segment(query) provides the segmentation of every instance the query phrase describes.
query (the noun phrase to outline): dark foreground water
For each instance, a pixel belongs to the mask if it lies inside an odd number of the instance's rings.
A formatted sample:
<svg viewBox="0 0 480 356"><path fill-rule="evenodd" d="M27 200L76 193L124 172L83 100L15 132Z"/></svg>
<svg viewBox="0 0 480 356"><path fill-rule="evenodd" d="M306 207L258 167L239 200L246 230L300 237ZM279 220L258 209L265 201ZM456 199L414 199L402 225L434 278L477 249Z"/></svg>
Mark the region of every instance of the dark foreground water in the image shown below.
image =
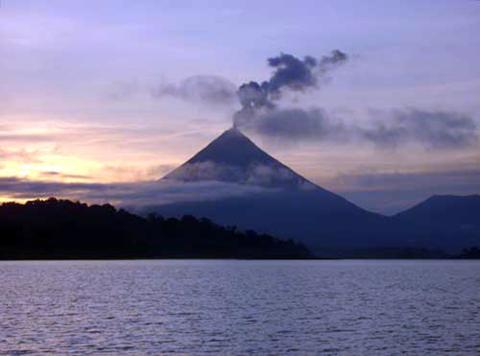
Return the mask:
<svg viewBox="0 0 480 356"><path fill-rule="evenodd" d="M96 261L0 262L1 299L0 304L0 354L50 353L55 354L153 354L177 352L191 354L217 353L226 354L317 354L394 355L402 353L436 355L446 353L464 355L480 353L480 262L470 261L206 261L179 260L175 261Z"/></svg>

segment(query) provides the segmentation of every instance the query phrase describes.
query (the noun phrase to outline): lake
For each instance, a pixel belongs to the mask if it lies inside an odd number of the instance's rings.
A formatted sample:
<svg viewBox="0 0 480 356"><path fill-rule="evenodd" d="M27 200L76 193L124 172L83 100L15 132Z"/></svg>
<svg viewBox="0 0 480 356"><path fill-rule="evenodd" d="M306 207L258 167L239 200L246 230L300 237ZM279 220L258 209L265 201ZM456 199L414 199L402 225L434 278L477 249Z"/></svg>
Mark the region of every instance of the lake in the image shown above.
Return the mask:
<svg viewBox="0 0 480 356"><path fill-rule="evenodd" d="M480 353L480 261L375 261L371 260L301 261L171 260L137 261L22 261L0 262L0 278L2 290L0 308L0 354L50 353L55 354L140 354L177 353L198 354L212 353L229 354L368 354L393 355L403 353L423 355L436 355L444 353L464 355Z"/></svg>

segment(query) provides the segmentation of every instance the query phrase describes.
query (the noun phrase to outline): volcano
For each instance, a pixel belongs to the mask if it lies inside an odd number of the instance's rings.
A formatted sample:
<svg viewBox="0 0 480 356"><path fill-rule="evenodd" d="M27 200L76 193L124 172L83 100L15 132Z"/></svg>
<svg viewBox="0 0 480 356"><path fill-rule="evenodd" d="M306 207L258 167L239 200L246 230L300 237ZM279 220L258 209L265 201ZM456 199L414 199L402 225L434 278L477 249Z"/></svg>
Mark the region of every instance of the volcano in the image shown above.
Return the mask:
<svg viewBox="0 0 480 356"><path fill-rule="evenodd" d="M175 170L168 174L163 178L187 182L210 181L216 181L260 186L274 188L285 188L289 189L313 187L313 184L259 148L239 130L231 127L194 156Z"/></svg>
<svg viewBox="0 0 480 356"><path fill-rule="evenodd" d="M245 230L250 229L283 238L290 238L305 244L317 255L335 257L408 257L412 248L421 253L428 250L458 251L462 248L479 245L480 241L480 232L478 224L478 211L479 197L434 197L403 213L388 217L364 210L342 197L311 182L271 156L256 145L238 129L233 128L223 133L186 162L165 176L160 181L171 181L194 188L200 183L214 190L218 187L222 194L211 194L216 198L185 201L146 207L145 212L156 212L165 216L179 217L185 215L191 215L201 218L208 218L217 223Z"/></svg>
<svg viewBox="0 0 480 356"><path fill-rule="evenodd" d="M154 207L155 211L165 216L192 215L198 217L205 217L221 224L273 234L280 237L293 239L304 243L314 250L320 249L359 248L375 246L385 246L389 244L384 235L387 217L364 210L340 196L314 184L271 156L256 145L238 129L232 128L223 133L186 162L165 176L162 180L171 180L187 183L208 181L231 184L233 188L239 186L249 186L258 188L251 193L212 200L181 202Z"/></svg>

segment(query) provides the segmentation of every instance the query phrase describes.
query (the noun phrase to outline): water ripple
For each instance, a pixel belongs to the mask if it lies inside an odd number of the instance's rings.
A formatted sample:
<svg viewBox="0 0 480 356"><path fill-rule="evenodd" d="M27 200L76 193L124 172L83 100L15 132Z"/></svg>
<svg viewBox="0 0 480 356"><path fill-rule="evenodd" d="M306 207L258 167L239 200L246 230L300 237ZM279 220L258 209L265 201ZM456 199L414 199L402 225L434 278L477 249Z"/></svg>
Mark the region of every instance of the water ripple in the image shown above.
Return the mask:
<svg viewBox="0 0 480 356"><path fill-rule="evenodd" d="M0 262L0 279L2 283L2 301L0 305L0 354L12 355L49 354L135 354L184 353L191 354L345 354L394 355L402 353L424 355L453 354L464 355L480 353L480 263L475 261L178 261L100 261Z"/></svg>

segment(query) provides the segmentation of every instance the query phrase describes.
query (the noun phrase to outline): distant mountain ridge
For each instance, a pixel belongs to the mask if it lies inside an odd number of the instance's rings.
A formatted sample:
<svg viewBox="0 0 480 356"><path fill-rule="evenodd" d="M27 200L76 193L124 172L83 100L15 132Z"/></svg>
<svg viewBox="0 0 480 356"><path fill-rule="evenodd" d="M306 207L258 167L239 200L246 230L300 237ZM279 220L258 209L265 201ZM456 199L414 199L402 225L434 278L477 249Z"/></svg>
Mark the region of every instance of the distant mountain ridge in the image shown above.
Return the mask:
<svg viewBox="0 0 480 356"><path fill-rule="evenodd" d="M480 246L480 195L457 196L449 195L435 195L411 208L392 217L394 224L406 235L410 236L425 245L444 248L457 249L466 248L472 246Z"/></svg>
<svg viewBox="0 0 480 356"><path fill-rule="evenodd" d="M413 221L434 222L439 224L452 223L457 223L463 225L480 225L480 195L454 196L456 195L435 195L411 208L399 213L394 216L397 219L404 221Z"/></svg>

